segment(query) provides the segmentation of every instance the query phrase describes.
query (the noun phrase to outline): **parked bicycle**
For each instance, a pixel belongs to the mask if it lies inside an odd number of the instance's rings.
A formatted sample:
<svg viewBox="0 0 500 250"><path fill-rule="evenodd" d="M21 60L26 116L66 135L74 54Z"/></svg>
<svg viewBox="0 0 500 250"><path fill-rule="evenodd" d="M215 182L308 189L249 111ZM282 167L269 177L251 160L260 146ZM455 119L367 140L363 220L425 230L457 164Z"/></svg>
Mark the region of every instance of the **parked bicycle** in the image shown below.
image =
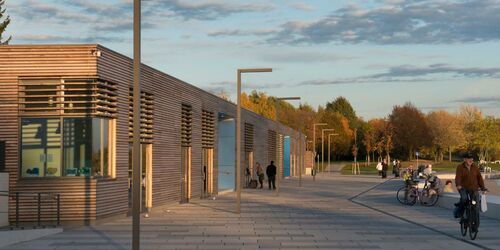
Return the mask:
<svg viewBox="0 0 500 250"><path fill-rule="evenodd" d="M479 197L472 198L471 195L467 195L467 200L465 204L464 211L460 218L460 228L462 236L466 236L469 230L469 236L471 240L475 240L477 236L480 223L479 208Z"/></svg>
<svg viewBox="0 0 500 250"><path fill-rule="evenodd" d="M425 178L424 179L410 179L406 181L406 185L400 188L397 192L397 198L400 203L404 205L414 205L418 200L421 205L426 206L434 206L438 202L439 198L439 191L435 184L433 183L437 181L435 177L431 180L431 176L419 175ZM424 182L422 184L421 180Z"/></svg>

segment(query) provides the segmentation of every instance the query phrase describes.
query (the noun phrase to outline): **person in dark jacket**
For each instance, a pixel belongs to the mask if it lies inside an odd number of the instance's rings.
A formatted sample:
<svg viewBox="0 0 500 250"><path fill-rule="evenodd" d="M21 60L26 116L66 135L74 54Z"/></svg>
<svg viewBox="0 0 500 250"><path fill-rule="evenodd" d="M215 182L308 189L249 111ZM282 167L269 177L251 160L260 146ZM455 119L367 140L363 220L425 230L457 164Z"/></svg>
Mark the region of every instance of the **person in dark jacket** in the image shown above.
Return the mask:
<svg viewBox="0 0 500 250"><path fill-rule="evenodd" d="M275 183L276 173L276 166L274 165L274 161L271 161L270 165L268 165L266 169L266 173L268 178L268 181L269 189L271 189L271 184L274 190L275 189L276 189Z"/></svg>
<svg viewBox="0 0 500 250"><path fill-rule="evenodd" d="M469 196L473 200L478 201L478 189L484 192L488 191L485 186L483 178L477 165L473 163L473 155L470 153L463 154L464 162L457 166L456 170L455 183L456 187L460 194L460 200L458 204L456 204L459 208L458 213L454 216L458 218L463 213L466 201ZM476 213L479 213L479 211L476 207Z"/></svg>
<svg viewBox="0 0 500 250"><path fill-rule="evenodd" d="M382 178L386 178L387 176L387 172L389 167L387 161L387 159L384 159L382 163Z"/></svg>

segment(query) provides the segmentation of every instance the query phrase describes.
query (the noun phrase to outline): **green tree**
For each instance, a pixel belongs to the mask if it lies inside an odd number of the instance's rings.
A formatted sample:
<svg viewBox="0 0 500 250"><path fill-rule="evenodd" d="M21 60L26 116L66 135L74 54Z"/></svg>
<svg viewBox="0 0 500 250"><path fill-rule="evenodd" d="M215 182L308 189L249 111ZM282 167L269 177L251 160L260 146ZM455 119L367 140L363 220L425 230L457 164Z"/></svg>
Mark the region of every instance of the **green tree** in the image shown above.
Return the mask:
<svg viewBox="0 0 500 250"><path fill-rule="evenodd" d="M329 102L326 104L326 108L325 108L327 112L337 112L339 113L343 116L348 119L350 127L354 129L355 128L356 128L357 117L355 112L349 101L344 97L342 96L338 96L333 102Z"/></svg>
<svg viewBox="0 0 500 250"><path fill-rule="evenodd" d="M449 161L451 161L451 156L452 150L462 146L465 142L465 140L462 127L458 116L443 110L431 112L426 116L426 121L428 125L431 137L432 137L432 148L434 152L436 161L443 161L444 150L447 150L449 155Z"/></svg>
<svg viewBox="0 0 500 250"><path fill-rule="evenodd" d="M491 159L490 155L494 153L495 149L499 146L499 128L496 122L494 117L488 116L478 122L474 123L475 129L474 143L478 150L478 155L480 160L484 160L488 161Z"/></svg>
<svg viewBox="0 0 500 250"><path fill-rule="evenodd" d="M2 39L2 35L11 21L10 16L7 15L3 21L2 20L3 16L4 17L6 9L2 7L5 4L5 0L0 0L0 45L7 45L10 41L12 37L10 36L5 40Z"/></svg>
<svg viewBox="0 0 500 250"><path fill-rule="evenodd" d="M474 151L476 148L475 141L477 141L476 139L479 135L477 123L483 119L483 115L481 111L477 107L470 105L461 106L459 112L459 116L464 136L465 141L464 146L465 151Z"/></svg>
<svg viewBox="0 0 500 250"><path fill-rule="evenodd" d="M325 110L321 115L320 122L328 123L328 126L325 126L318 129L317 137L321 138L321 129L325 129L327 128L336 130L333 133L339 134L332 137L332 156L337 158L341 157L343 158L350 157L351 153L352 146L352 142L354 138L354 131L350 128L348 119L341 114L337 112L329 112ZM331 134L325 132L324 134L325 150L327 150L327 144L328 138L327 134ZM326 151L325 156L326 158Z"/></svg>
<svg viewBox="0 0 500 250"><path fill-rule="evenodd" d="M375 141L374 129L369 122L364 122L362 126L361 126L363 130L363 137L362 142L365 148L366 154L366 164L369 165L372 159L371 159L370 155L374 149Z"/></svg>

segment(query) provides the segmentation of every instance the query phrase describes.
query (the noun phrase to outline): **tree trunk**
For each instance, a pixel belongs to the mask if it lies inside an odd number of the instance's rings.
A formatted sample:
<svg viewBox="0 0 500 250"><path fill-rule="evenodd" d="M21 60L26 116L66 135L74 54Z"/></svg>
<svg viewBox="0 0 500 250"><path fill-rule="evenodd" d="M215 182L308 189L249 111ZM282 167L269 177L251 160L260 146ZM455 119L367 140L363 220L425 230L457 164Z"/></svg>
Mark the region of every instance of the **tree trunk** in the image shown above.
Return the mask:
<svg viewBox="0 0 500 250"><path fill-rule="evenodd" d="M452 160L451 156L452 154L452 149L450 145L449 150L449 162L453 161Z"/></svg>

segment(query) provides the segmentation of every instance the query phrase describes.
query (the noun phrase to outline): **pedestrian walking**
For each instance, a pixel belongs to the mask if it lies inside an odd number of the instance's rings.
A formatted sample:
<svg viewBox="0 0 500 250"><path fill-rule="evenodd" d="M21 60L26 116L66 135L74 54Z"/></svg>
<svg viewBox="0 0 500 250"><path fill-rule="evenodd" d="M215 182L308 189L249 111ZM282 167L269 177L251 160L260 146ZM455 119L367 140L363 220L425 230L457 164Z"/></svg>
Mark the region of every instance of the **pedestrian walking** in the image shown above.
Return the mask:
<svg viewBox="0 0 500 250"><path fill-rule="evenodd" d="M275 183L276 173L276 166L274 165L274 161L272 161L271 160L270 165L268 165L266 169L266 173L268 178L268 181L269 189L271 189L271 185L273 189L276 189Z"/></svg>
<svg viewBox="0 0 500 250"><path fill-rule="evenodd" d="M388 167L387 159L384 159L382 163L382 176L383 180L385 178L387 178L387 172L389 165Z"/></svg>
<svg viewBox="0 0 500 250"><path fill-rule="evenodd" d="M262 189L263 188L264 174L263 170L259 162L257 162L256 165L256 171L260 185L260 189Z"/></svg>
<svg viewBox="0 0 500 250"><path fill-rule="evenodd" d="M396 175L395 177L399 178L400 176L401 171L402 169L402 165L400 160L397 160L397 166L396 164L397 170Z"/></svg>

